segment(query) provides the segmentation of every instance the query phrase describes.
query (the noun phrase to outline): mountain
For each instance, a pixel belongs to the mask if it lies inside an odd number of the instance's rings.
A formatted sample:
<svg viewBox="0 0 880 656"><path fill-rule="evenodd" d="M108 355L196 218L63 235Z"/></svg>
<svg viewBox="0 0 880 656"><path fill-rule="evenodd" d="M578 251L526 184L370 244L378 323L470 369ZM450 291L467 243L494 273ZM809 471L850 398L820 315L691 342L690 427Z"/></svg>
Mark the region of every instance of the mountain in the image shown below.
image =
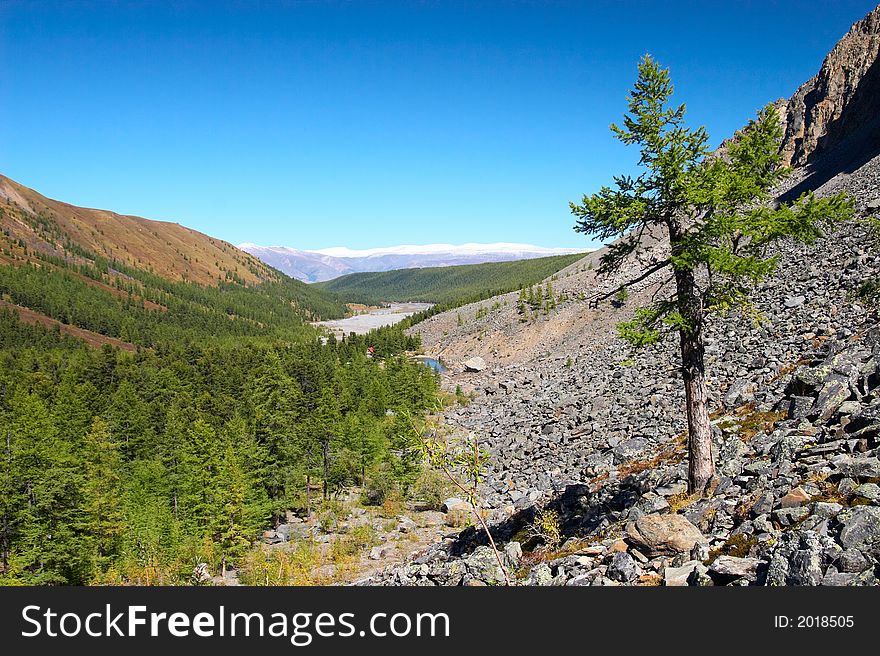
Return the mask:
<svg viewBox="0 0 880 656"><path fill-rule="evenodd" d="M619 339L615 327L659 295L668 281L660 272L641 280L645 265L669 256L662 243L646 244L642 260L604 277L595 273L607 246L558 272L553 290L568 297L549 312L523 319L515 292L434 315L408 329L421 337L426 353L447 363L447 387L470 397L469 405L446 409L443 419L463 434L477 434L487 454L481 500L496 544L527 585L783 585L880 586L880 496L875 485L880 476L880 307L872 303L880 273L876 230L865 220L880 213L880 141L877 137L879 6L849 31L827 57L820 72L781 106L787 132L781 150L795 170L776 190L782 199L812 190L819 198L844 191L853 196L859 216L832 227L812 245L783 241L772 248L779 267L753 291L752 317L718 314L707 324L705 341L717 482L705 498L688 495L685 402L677 340L668 339L634 352ZM420 552L417 559L372 576L365 584L424 585L497 584L497 571L480 532L471 529ZM550 516L553 524L556 549L536 550L535 525ZM633 280L628 297L614 297L616 288ZM691 535L687 544L671 548L673 535ZM464 366L481 358L478 368Z"/></svg>
<svg viewBox="0 0 880 656"><path fill-rule="evenodd" d="M64 257L73 253L65 253L65 244L70 243L107 259L120 261L132 267L145 268L160 276L173 280L187 280L206 285L217 285L220 281L237 279L247 284L281 279L279 274L254 257L230 244L178 224L119 214L111 211L79 207L49 198L0 174L0 202L13 209L5 215L0 224L12 239L22 240L30 248L46 254Z"/></svg>
<svg viewBox="0 0 880 656"><path fill-rule="evenodd" d="M782 152L787 162L796 167L810 166L838 168L859 156L872 156L880 150L880 85L880 6L854 25L825 58L819 72L800 87L788 101L782 102L785 131Z"/></svg>
<svg viewBox="0 0 880 656"><path fill-rule="evenodd" d="M316 283L315 287L333 294L346 302L374 304L389 301L419 301L453 305L489 297L496 294L533 285L583 257L581 253L563 255L503 262L492 262L476 264L349 274L326 282Z"/></svg>
<svg viewBox="0 0 880 656"><path fill-rule="evenodd" d="M0 310L11 310L27 323L51 326L95 345L110 344L133 350L137 347L153 347L171 340L222 336L239 337L291 333L311 319L341 317L346 309L334 299L274 269L231 244L177 224L118 214L107 210L84 208L48 198L6 177L0 175Z"/></svg>
<svg viewBox="0 0 880 656"><path fill-rule="evenodd" d="M527 244L505 243L480 244L470 243L460 245L446 244L408 245L360 250L338 247L316 250L300 250L282 246L266 247L244 242L238 247L275 268L297 279L307 282L324 282L350 273L375 272L414 268L439 267L530 259L557 255L583 253L590 249L556 248L546 248Z"/></svg>

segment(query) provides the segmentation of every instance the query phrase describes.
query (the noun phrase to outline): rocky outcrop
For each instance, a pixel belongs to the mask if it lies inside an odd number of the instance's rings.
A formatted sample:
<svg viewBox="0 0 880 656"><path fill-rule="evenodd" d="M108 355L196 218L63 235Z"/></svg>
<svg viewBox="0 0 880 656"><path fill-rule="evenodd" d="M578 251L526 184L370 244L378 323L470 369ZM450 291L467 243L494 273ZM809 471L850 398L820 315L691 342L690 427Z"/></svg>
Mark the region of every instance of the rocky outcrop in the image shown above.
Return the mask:
<svg viewBox="0 0 880 656"><path fill-rule="evenodd" d="M880 147L880 64L877 59L880 48L880 5L860 21L855 24L827 56L818 74L800 87L787 103L784 110L785 133L783 151L786 162L796 167L817 163L818 159L837 151L846 151L846 157L863 155L866 148L874 155Z"/></svg>

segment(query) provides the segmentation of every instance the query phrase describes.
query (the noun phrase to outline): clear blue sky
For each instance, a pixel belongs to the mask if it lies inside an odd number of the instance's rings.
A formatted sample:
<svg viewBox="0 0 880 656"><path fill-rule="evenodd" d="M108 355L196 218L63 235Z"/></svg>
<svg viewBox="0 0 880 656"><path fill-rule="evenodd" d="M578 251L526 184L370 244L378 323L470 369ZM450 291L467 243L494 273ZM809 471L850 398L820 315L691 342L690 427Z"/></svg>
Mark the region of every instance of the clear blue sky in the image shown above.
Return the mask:
<svg viewBox="0 0 880 656"><path fill-rule="evenodd" d="M768 101L788 95L817 71L825 54L851 25L874 7L874 0L797 1L603 2L266 2L260 3L56 2L1 0L0 9L0 172L47 195L77 204L178 222L230 241L317 248L339 245L362 248L403 243L517 241L549 246L582 246L587 239L573 232L567 204L632 167L635 154L611 137L607 126L621 116L639 57L647 51L671 68L678 100L687 102L692 123L706 125L717 144Z"/></svg>

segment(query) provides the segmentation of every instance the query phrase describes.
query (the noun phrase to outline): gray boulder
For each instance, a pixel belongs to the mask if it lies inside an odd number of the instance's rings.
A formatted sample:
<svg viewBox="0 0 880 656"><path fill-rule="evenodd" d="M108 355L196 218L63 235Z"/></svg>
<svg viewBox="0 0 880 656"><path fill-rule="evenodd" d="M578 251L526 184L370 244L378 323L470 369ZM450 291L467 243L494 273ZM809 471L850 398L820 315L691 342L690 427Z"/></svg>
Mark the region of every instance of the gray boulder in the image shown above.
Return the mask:
<svg viewBox="0 0 880 656"><path fill-rule="evenodd" d="M746 558L722 555L717 557L709 566L709 571L722 577L739 578L744 578L750 581L756 580L759 567L763 564L763 561L755 558Z"/></svg>
<svg viewBox="0 0 880 656"><path fill-rule="evenodd" d="M606 576L611 579L624 583L632 582L638 575L638 568L634 559L627 552L616 552L613 556L610 564L606 572Z"/></svg>
<svg viewBox="0 0 880 656"><path fill-rule="evenodd" d="M838 519L841 523L841 528L839 536L839 542L846 549L856 549L865 553L880 553L880 507L872 506L857 506L843 511L838 515Z"/></svg>
<svg viewBox="0 0 880 656"><path fill-rule="evenodd" d="M633 523L627 526L626 532L629 539L636 546L650 553L690 553L695 544L708 542L700 530L682 515L671 514L669 515L649 515L641 517Z"/></svg>

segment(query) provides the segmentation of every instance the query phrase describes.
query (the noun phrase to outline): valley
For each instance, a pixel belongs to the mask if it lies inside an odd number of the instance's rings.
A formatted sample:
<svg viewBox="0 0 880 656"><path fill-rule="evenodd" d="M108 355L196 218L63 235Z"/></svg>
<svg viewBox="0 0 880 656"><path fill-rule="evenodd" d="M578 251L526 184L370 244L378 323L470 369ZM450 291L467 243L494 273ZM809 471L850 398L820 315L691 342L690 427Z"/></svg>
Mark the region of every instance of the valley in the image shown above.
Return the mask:
<svg viewBox="0 0 880 656"><path fill-rule="evenodd" d="M433 306L429 303L390 303L385 307L368 309L346 318L329 320L315 323L316 326L322 326L338 337L352 333L360 335L364 335L375 329L393 325L417 313L424 312Z"/></svg>
<svg viewBox="0 0 880 656"><path fill-rule="evenodd" d="M684 109L664 108L673 91L667 71L645 56L618 137L626 145L640 144L644 176L622 177L569 205L575 230L604 244L598 249L551 249L508 243L307 250L231 243L178 224L67 204L0 175L0 585L743 586L879 586L880 576L880 116L880 5L852 28L792 97L771 103L715 149L702 130L684 127Z"/></svg>

